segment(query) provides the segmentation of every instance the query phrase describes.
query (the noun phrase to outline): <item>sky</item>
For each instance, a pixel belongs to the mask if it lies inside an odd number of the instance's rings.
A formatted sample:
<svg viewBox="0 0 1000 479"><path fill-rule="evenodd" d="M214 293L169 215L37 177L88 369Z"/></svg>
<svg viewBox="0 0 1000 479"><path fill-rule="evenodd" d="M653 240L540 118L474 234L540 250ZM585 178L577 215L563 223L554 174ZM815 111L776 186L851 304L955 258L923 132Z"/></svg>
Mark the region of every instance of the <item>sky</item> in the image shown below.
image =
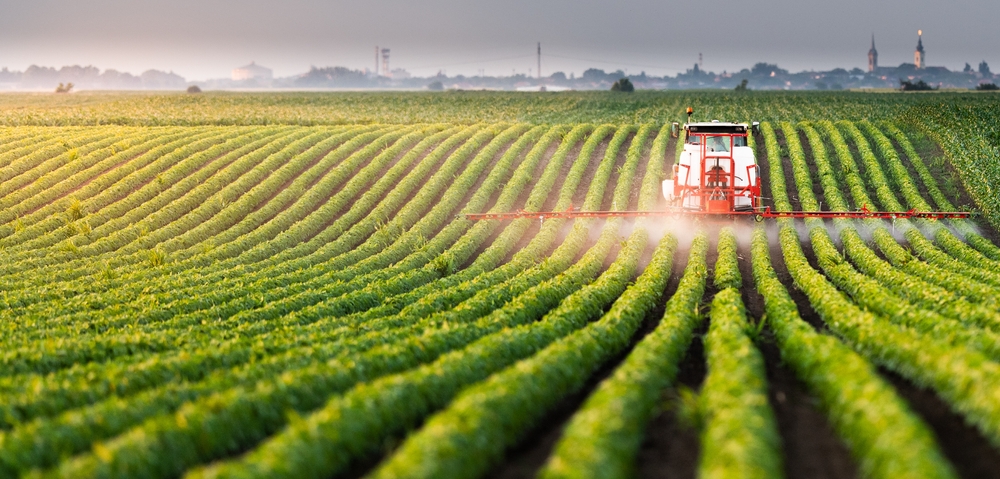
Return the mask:
<svg viewBox="0 0 1000 479"><path fill-rule="evenodd" d="M172 71L191 81L229 77L231 69L253 62L273 69L278 78L303 73L311 67L344 66L355 69L375 68L375 46L391 49L390 68L402 68L419 77L438 73L474 75L537 74L536 44L542 42L542 75L558 71L578 74L590 67L633 74L674 75L689 68L703 55L703 69L716 72L737 71L763 61L792 71L867 68L867 53L874 32L880 65L893 66L912 61L918 29L922 29L928 65L960 70L967 61L975 68L983 59L1000 72L1000 29L996 26L1000 5L996 0L846 0L817 2L806 0L697 1L641 0L381 0L355 1L331 0L0 0L0 66L19 71L33 64L45 66L88 65L138 74L148 69Z"/></svg>

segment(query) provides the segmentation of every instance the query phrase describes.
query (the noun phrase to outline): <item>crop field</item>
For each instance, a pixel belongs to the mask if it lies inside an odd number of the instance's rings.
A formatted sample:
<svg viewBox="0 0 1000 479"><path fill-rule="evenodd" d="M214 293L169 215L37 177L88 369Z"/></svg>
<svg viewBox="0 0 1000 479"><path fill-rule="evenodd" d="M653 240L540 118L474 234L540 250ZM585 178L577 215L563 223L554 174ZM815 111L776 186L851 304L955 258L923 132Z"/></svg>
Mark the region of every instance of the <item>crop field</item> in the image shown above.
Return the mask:
<svg viewBox="0 0 1000 479"><path fill-rule="evenodd" d="M983 94L763 93L448 93L148 94L0 95L0 478L278 478L873 477L1000 477L1000 96ZM667 207L659 190L682 146L669 130L691 105L697 118L763 122L752 138L768 203L776 210L976 211L970 220L694 220L681 218L471 221L463 213L568 210L655 210Z"/></svg>

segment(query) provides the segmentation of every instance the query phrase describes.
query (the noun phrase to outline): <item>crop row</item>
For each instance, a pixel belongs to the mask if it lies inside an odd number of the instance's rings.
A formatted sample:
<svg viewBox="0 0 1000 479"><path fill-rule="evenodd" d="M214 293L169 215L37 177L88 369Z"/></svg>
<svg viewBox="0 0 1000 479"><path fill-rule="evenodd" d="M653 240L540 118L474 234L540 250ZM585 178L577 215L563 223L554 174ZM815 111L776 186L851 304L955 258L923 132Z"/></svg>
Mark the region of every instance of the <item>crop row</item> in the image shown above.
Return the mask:
<svg viewBox="0 0 1000 479"><path fill-rule="evenodd" d="M553 170L552 169L553 173L558 170ZM553 176L555 175L551 175L549 176ZM143 401L139 401L140 403ZM115 403L114 401L113 404ZM124 412L123 410L122 412ZM183 395L182 396L183 398Z"/></svg>
<svg viewBox="0 0 1000 479"><path fill-rule="evenodd" d="M169 200L179 195L170 196L170 192L180 191L192 188L212 175L217 170L240 156L231 150L242 150L243 154L285 136L302 133L289 129L268 128L252 131L209 130L195 135L190 142L180 145L169 145L148 151L115 169L95 178L73 195L81 204L81 211L89 215L86 219L97 232L77 239L89 241L91 236L96 238L137 219L131 209L152 199ZM30 251L36 244L40 246L50 245L45 235L50 230L43 227L46 220L43 209L28 216L26 220L38 215L30 226L26 228L22 239L15 244L21 249Z"/></svg>
<svg viewBox="0 0 1000 479"><path fill-rule="evenodd" d="M991 398L999 385L997 375L1000 369L981 354L961 346L950 345L932 337L898 326L855 305L821 274L812 268L802 250L797 233L792 225L784 222L779 231L779 240L786 265L797 287L807 295L811 304L830 329L866 358L906 377L920 385L931 386L957 410L962 413L992 441L997 443L1000 416ZM949 468L938 467L939 475L946 477L953 475ZM780 168L771 168L771 180L782 175ZM783 193L777 190L773 192L778 202ZM823 228L812 228L813 234L820 234Z"/></svg>
<svg viewBox="0 0 1000 479"><path fill-rule="evenodd" d="M92 221L93 231L91 235L85 235L78 239L84 247L90 246L91 238L95 238L94 242L106 241L108 236L118 230L121 226L111 226L110 221L121 225L123 221L136 222L143 218L141 210L135 213L134 208L136 204L141 204L147 197L158 193L168 185L159 184L149 188L144 192L129 192L123 187L120 191L122 196L128 196L117 211L107 209L101 210L99 214L90 215L87 221ZM224 149L214 151L215 155L232 150L232 145L219 145L226 138L213 135L204 139L185 146L182 151L174 150L171 154L171 159L181 159L212 145L217 145ZM61 261L75 259L64 252L62 256L39 263L38 265L52 264ZM309 132L299 132L292 133L296 139L308 136ZM230 156L233 160L245 157L246 151L242 155ZM192 185L201 186L206 182L204 178ZM82 212L89 212L88 205L82 204ZM36 267L35 263L25 263L24 266ZM238 137L238 132L229 132L234 137ZM28 255L26 259L39 260ZM164 166L164 162L158 162L158 166ZM38 256L38 252L34 251L34 256ZM245 142L251 138L244 138ZM176 185L169 185L172 189ZM261 157L254 160L260 161Z"/></svg>
<svg viewBox="0 0 1000 479"><path fill-rule="evenodd" d="M119 294L115 302L101 301L105 309L105 317L115 317L112 307L118 307L117 303L134 301L142 296L146 297L165 288L180 296L195 296L202 291L182 287L177 281L163 281L162 277L153 277L151 282L135 275L125 275L120 270L115 273L120 276L104 285L114 287ZM312 210L331 196L331 192L339 183L344 181L344 177L339 174L330 174L307 189L292 189L291 185L282 191L289 194L293 191L299 191L299 198L294 206L289 206L279 212L274 210L282 208L281 202L271 201L253 214L276 216L284 221L277 226L287 226L287 222L305 214L303 210ZM89 301L100 301L101 293L78 294L68 301L63 301L53 305L61 309L48 308L45 314L51 317L59 317L61 311L77 311ZM241 237L212 248L213 251L224 247L247 248L260 239L259 234L274 234L274 227L264 233L256 232L248 237ZM368 159L376 147L370 145L349 156L345 153L327 155L324 159L331 157L335 160L348 156L344 161L356 163ZM386 150L387 156L395 154L422 135L416 131L407 139L399 142L391 148ZM335 196L328 200L327 205L344 207L347 200L340 196ZM182 274L183 281L192 282L199 274ZM372 160L373 169L382 166L382 156ZM171 268L170 273L176 274L183 272L188 273L187 269ZM65 287L79 289L77 285L70 283ZM357 182L364 187L363 175ZM340 173L337 168L332 168L331 173ZM217 287L224 288L226 283L219 283ZM158 297L157 302L166 298ZM341 162L337 167L345 165Z"/></svg>
<svg viewBox="0 0 1000 479"><path fill-rule="evenodd" d="M871 277L861 274L843 260L825 229L812 222L809 235L819 263L830 280L839 288L850 295L858 304L895 321L925 332L934 332L961 344L973 346L994 357L1000 349L999 337L991 331L971 329L934 311L945 300L957 301L948 292L917 283L903 272L887 265L865 246L855 229L844 221L839 222L840 236L848 253L861 270L867 272ZM832 172L821 143L814 142L814 160L820 176L832 180ZM824 196L834 209L844 208L844 202L835 181L824 181L823 186ZM810 184L804 156L792 153L796 184ZM925 299L911 304L891 290L886 285L896 286L902 291L920 291ZM811 140L818 139L815 131L806 124L803 129ZM815 204L815 198L808 192L802 199L804 204ZM790 138L788 143L797 143L798 139ZM789 147L793 152L801 148ZM922 308L913 308L914 303Z"/></svg>
<svg viewBox="0 0 1000 479"><path fill-rule="evenodd" d="M180 290L176 292L182 296L180 297L188 296L192 293L196 292L194 291L188 291ZM139 289L137 293L132 293L135 294L141 294L141 293L145 288L141 289ZM157 301L159 301L163 298L157 298ZM190 294L186 294L188 295L182 294L186 292ZM111 311L109 311L109 314L111 314Z"/></svg>
<svg viewBox="0 0 1000 479"><path fill-rule="evenodd" d="M920 279L939 277L947 274L914 259L897 244L895 238L883 225L875 223L872 228L872 234L882 252L900 264L906 265L902 271L877 257L864 244L859 233L852 228L842 228L841 237L848 254L859 268L884 284L893 286L894 291L912 301L921 303L942 314L973 324L988 325L996 322L994 310L979 304L968 302L939 286L941 281L930 284ZM845 176L857 201L870 203L851 153L837 130L829 123L824 125L835 147L835 151L842 165L847 165ZM917 231L912 229L905 234L913 239L913 244L920 244L921 237ZM950 288L963 287L967 290L974 285L964 280L951 283ZM878 167L873 158L866 154L868 158L866 172ZM831 189L829 195L832 201L837 201L838 191ZM911 273L915 271L920 274L913 276L907 275L907 269ZM880 176L877 169L871 174ZM860 150L865 154L863 145Z"/></svg>
<svg viewBox="0 0 1000 479"><path fill-rule="evenodd" d="M718 258L715 268L714 283L718 290L711 303L709 330L704 339L705 353L708 372L698 396L697 414L703 424L701 430L701 455L699 459L699 475L703 477L756 477L763 478L783 476L780 442L773 412L768 401L763 356L749 336L751 329L739 289L742 285L737 259L737 246L735 234L728 227L719 233Z"/></svg>
<svg viewBox="0 0 1000 479"><path fill-rule="evenodd" d="M171 367L175 371L188 375L193 374L202 374L213 366L217 367L230 364L234 361L247 361L252 355L246 346L255 344L251 341L246 340L230 344L223 348L218 348L210 361L204 361L210 358L199 358L202 360L197 362L192 358L183 358L179 364L171 364L171 362L156 362L151 364L151 368L127 369L127 374L117 373L108 377L116 377L115 381L124 384L132 384L131 388L140 387L148 384L148 380L139 380L140 377L155 378L159 381L167 380L170 376L164 376L164 368ZM76 354L93 354L84 349L80 349ZM171 343L165 340L162 344L166 345ZM139 375L130 379L129 375ZM191 368L196 364L201 367ZM295 344L294 340L291 344Z"/></svg>
<svg viewBox="0 0 1000 479"><path fill-rule="evenodd" d="M294 271L307 278L323 272L318 267L338 252L348 251L353 244L348 240L361 236L356 231L363 228L373 231L381 216L399 207L412 193L418 182L437 166L447 152L470 137L478 128L471 127L451 135L420 160L416 167L409 171L405 166L417 160L424 151L441 140L440 134L431 135L407 153L386 175L387 181L379 180L370 192L362 193L366 185L364 181L351 181L331 197L309 194L305 199L307 203L319 206L305 218L279 234L272 240L258 243L236 258L253 257L244 264L229 256L227 250L255 238L242 238L234 244L213 245L203 254L167 264L155 271L143 269L122 277L121 281L126 283L133 278L142 286L132 290L135 295L153 294L157 301L173 309L172 301L194 297L224 287L226 278L238 272L240 278L271 278L278 285L296 281L286 273ZM403 149L394 145L381 151L369 164L378 169ZM351 153L350 161L366 160L380 148L376 143ZM388 192L391 180L400 176L406 174L393 191ZM325 255L315 251L323 244L327 244ZM141 304L129 304L123 308L141 308ZM348 232L340 241L331 242L329 237L337 238ZM162 281L163 274L170 274L170 281ZM137 311L133 309L122 309L119 314ZM270 252L274 257L265 257Z"/></svg>
<svg viewBox="0 0 1000 479"><path fill-rule="evenodd" d="M29 184L24 185L0 197L0 207L3 207L3 216L0 221L6 223L15 217L23 217L52 202L76 188L81 183L117 166L127 162L151 149L170 143L187 141L193 132L189 131L148 131L115 137L118 141L106 147L99 147L87 154L73 159L67 159L65 164L36 178Z"/></svg>
<svg viewBox="0 0 1000 479"><path fill-rule="evenodd" d="M134 397L130 402L117 399L111 399L76 412L71 412L49 421L38 421L21 430L26 434L13 436L12 442L16 443L18 437L32 438L32 431L43 430L52 433L43 435L50 439L40 451L35 440L29 441L37 445L32 449L38 452L23 460L31 460L28 464L51 463L56 451L71 452L78 451L90 441L115 434L131 422L161 412L167 411L185 401L226 388L239 383L240 378L250 385L266 376L294 366L292 359L297 359L301 367L322 358L324 353L329 357L342 356L343 351L335 346L318 350L312 349L294 354L271 356L265 360L247 366L236 374L226 375L214 375L201 384L189 385L182 383L178 385L169 384ZM115 424L106 424L98 422L109 416L119 418ZM285 362L273 361L285 357ZM381 343L385 338L378 338Z"/></svg>
<svg viewBox="0 0 1000 479"><path fill-rule="evenodd" d="M104 255L114 252L118 255L108 259L108 265L115 267L121 263L128 264L134 255L125 255L116 250L150 237L152 225L164 225L173 219L187 213L188 208L174 206L175 202L165 205L155 201L149 201L135 209L136 202L143 200L143 195L128 195L127 201L117 203L121 211L116 217L111 217L112 211L102 211L100 217L93 217L96 224L89 235L80 235L72 239L80 243L75 250L65 250L46 255L39 255L40 250L32 251L33 255L12 264L13 272L29 269L38 272L53 271L56 276L77 274L76 266L92 267ZM252 153L232 151L229 156L233 163L211 178L185 184L184 186L194 187L195 192L207 192L214 188L215 192L235 180L242 174L253 169L254 164L277 152L277 148L271 151L267 149L257 150ZM194 194L185 192L181 201L187 201L191 208L197 205L194 201L204 201L210 193ZM319 140L317 132L311 135L301 132L294 135L301 145L310 137ZM159 217L165 222L150 221L146 216ZM100 218L111 220L102 223ZM195 148L202 146L197 144L190 147ZM165 198L162 194L155 199ZM133 222L139 223L123 227ZM172 216L165 216L165 211Z"/></svg>
<svg viewBox="0 0 1000 479"><path fill-rule="evenodd" d="M429 336L426 334L421 337L411 337L398 344L389 344L382 348L381 354L379 349L373 350L361 356L354 356L350 364L356 364L361 358L368 357L372 358L371 366L367 369L362 370L367 374L378 369L374 366L383 364L386 357L401 358L411 356L399 356L404 351L413 351L413 354L419 351L418 358L422 357L426 358L428 354L439 354L445 351L439 348L450 348L449 344L454 344L454 341L468 341L469 334L473 334L480 335L488 331L495 331L500 318L509 318L503 321L523 321L527 319L519 315L512 316L509 312L504 315L497 317L492 320L485 318L477 323L483 325L477 328L471 325L467 328L455 329L454 327ZM310 369L303 370L293 375L286 374L282 379L282 383L287 385L281 389L282 396L274 397L272 392L271 397L275 400L285 397L284 394L292 394L292 391L299 390L303 388L311 388L326 387L323 385L335 380L338 375L330 376L330 372L324 373L321 371L333 371L337 369L328 369L335 366L329 365L323 366L315 366ZM261 399L244 403L243 400L249 400L249 398L244 398L239 402L233 403L233 407L237 407L240 404L257 404L262 407L270 403ZM610 236L602 241L605 249L613 242L613 236ZM397 364L396 368L406 364L406 362L399 363L398 360L380 367L389 367L393 364ZM578 279L565 284L562 288L572 287ZM331 378L329 381L318 381L309 378L320 378L318 377ZM258 385L257 389L262 395L266 392L268 388L260 389L263 387ZM540 306L536 306L534 310L539 311L543 311L548 308L543 308L539 309ZM576 273L572 277L580 277L579 275L585 273L583 271ZM593 253L599 257L603 257L603 254L599 254ZM419 349L412 349L419 344ZM600 260L597 260L596 264L600 265ZM148 422L150 428L154 424ZM232 434L240 434L237 430ZM220 410L214 407L210 410ZM233 396L234 400L240 396ZM201 400L200 403L208 404ZM482 330L483 326L488 329ZM198 410L193 408L192 412ZM343 373L338 373L341 377ZM574 255L571 251L571 257ZM452 338L450 341L446 338ZM511 311L516 311L516 308ZM439 352L434 353L435 350ZM220 396L220 398L227 396Z"/></svg>
<svg viewBox="0 0 1000 479"><path fill-rule="evenodd" d="M704 292L707 276L705 261L708 245L707 235L701 233L692 242L686 267L677 289L667 302L663 316L656 329L639 342L610 377L602 382L570 420L540 476L547 478L572 477L593 477L612 478L629 477L649 420L653 415L663 390L671 383L677 372L679 363L692 340L695 329L700 322L698 307ZM665 275L670 269L661 255L654 254L660 261L651 262L632 288L626 291L620 301L631 295L644 296L646 301L656 301L664 290Z"/></svg>
<svg viewBox="0 0 1000 479"><path fill-rule="evenodd" d="M217 130L184 131L178 137L170 138L175 135L163 135L168 141L113 165L110 169L95 172L85 171L71 176L49 189L54 199L47 204L24 214L12 226L9 222L7 227L13 227L12 233L1 240L10 252L24 252L52 246L69 235L83 233L79 227L72 228L73 224L66 221L82 215L77 221L91 230L101 225L101 217L88 215L109 203L120 200L127 194L131 193L138 181L148 181L161 172L154 166L180 149L189 149L188 154L193 154L192 144L211 145L212 139L205 143L206 139L223 137L225 133ZM123 151L110 158L116 158L127 153ZM147 175L141 177L141 171L150 171ZM65 235L54 234L61 229ZM53 173L61 176L61 169ZM239 133L230 133L234 138ZM65 216L72 211L73 215Z"/></svg>
<svg viewBox="0 0 1000 479"><path fill-rule="evenodd" d="M821 407L840 438L844 440L857 462L863 476L876 478L913 477L953 477L954 473L939 450L929 429L867 361L835 338L818 333L799 317L796 305L772 268L767 235L763 229L755 229L752 243L752 260L756 289L764 297L768 326L774 332L783 360L806 386L811 394L820 400Z"/></svg>

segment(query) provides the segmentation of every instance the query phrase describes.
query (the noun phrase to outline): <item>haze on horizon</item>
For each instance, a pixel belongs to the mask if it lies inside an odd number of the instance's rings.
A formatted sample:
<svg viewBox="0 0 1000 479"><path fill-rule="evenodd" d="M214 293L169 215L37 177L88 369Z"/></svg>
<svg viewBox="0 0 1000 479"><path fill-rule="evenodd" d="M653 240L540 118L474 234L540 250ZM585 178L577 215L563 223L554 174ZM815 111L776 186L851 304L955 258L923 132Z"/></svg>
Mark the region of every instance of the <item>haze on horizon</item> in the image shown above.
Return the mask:
<svg viewBox="0 0 1000 479"><path fill-rule="evenodd" d="M505 76L514 72L534 75L536 42L542 42L544 76L556 71L580 74L586 67L670 76L690 68L703 53L703 69L718 72L748 68L757 62L775 63L789 71L865 68L871 33L875 34L880 66L893 66L912 61L918 28L922 30L929 65L959 70L968 62L975 68L981 60L1000 68L1000 30L994 26L999 9L994 0L914 1L893 0L804 2L795 0L762 0L754 2L700 2L557 0L462 1L458 0L372 0L368 2L305 0L270 1L262 0L175 0L170 2L112 0L74 1L62 0L0 1L0 66L19 71L33 64L43 66L88 65L138 74L149 69L172 71L190 80L228 77L231 69L253 61L273 69L276 77L305 73L310 67L345 66L356 69L373 68L375 45L391 49L391 68L403 68L418 76L430 76L442 70L449 74Z"/></svg>

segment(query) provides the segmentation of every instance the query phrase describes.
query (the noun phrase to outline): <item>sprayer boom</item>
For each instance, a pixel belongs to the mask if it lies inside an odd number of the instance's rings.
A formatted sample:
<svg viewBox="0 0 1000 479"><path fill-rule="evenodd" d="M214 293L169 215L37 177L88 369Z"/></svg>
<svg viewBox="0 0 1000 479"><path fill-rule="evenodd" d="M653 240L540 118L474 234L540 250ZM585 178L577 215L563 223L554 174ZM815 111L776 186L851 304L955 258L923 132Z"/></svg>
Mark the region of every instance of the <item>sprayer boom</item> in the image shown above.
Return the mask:
<svg viewBox="0 0 1000 479"><path fill-rule="evenodd" d="M769 208L721 212L676 208L671 208L660 211L579 211L571 208L563 211L534 212L521 210L515 212L493 213L470 213L464 215L467 220L509 220L523 218L541 219L610 218L667 217L696 217L733 218L743 216L751 216L758 221L768 218L811 218L886 219L962 219L971 217L971 212L925 212L913 210L890 212L869 210L866 206L857 211L796 211L776 212Z"/></svg>

